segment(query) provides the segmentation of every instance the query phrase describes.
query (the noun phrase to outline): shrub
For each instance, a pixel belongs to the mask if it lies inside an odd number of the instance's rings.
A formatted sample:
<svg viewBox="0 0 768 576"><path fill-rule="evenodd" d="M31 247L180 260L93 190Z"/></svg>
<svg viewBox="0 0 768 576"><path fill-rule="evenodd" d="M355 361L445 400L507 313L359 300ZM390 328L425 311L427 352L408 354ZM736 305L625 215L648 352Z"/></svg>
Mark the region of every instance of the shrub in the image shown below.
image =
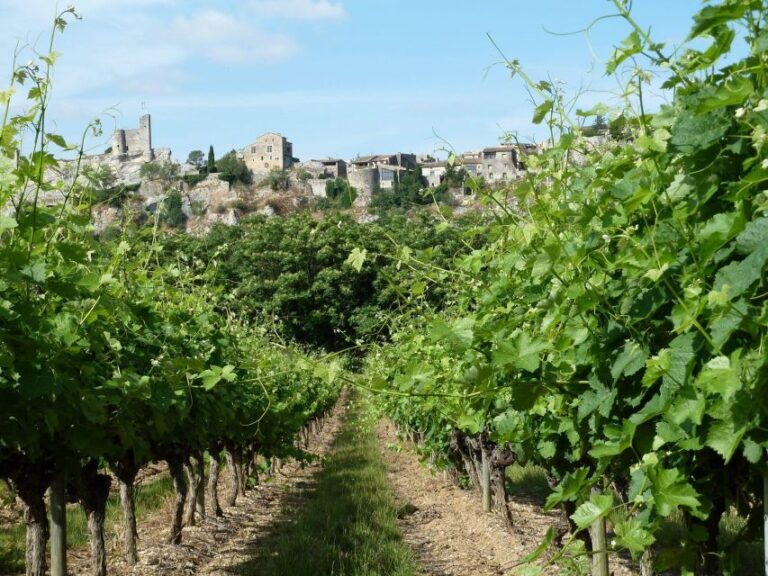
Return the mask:
<svg viewBox="0 0 768 576"><path fill-rule="evenodd" d="M285 170L273 169L267 177L265 181L273 191L287 191L290 187L290 174Z"/></svg>
<svg viewBox="0 0 768 576"><path fill-rule="evenodd" d="M161 222L173 228L180 228L184 227L186 220L186 216L183 212L182 208L183 204L181 193L177 191L173 191L162 201L162 208L159 216Z"/></svg>
<svg viewBox="0 0 768 576"><path fill-rule="evenodd" d="M325 189L327 198L331 203L332 207L344 209L350 208L357 196L357 192L355 188L350 185L349 182L343 179L335 179L331 180L327 180Z"/></svg>
<svg viewBox="0 0 768 576"><path fill-rule="evenodd" d="M240 158L235 150L232 150L217 161L217 167L219 174L219 178L232 184L239 182L249 185L252 181L252 175L244 161Z"/></svg>
<svg viewBox="0 0 768 576"><path fill-rule="evenodd" d="M207 178L207 174L187 174L182 176L182 180L191 187L196 185L203 181Z"/></svg>

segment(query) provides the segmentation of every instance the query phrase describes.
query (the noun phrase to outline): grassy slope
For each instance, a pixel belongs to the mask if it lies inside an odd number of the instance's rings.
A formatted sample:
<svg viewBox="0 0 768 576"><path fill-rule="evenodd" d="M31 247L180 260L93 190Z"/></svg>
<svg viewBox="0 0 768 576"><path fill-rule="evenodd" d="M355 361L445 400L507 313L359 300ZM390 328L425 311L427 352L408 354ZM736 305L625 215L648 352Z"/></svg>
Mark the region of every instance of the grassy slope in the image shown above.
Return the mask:
<svg viewBox="0 0 768 576"><path fill-rule="evenodd" d="M353 400L339 437L314 486L308 492L308 501L299 504L299 510L285 510L271 535L259 545L258 556L241 569L245 575L337 576L404 576L416 573L413 553L403 541L397 526L396 511L386 469L378 453L378 444L373 431L373 425L359 401Z"/></svg>

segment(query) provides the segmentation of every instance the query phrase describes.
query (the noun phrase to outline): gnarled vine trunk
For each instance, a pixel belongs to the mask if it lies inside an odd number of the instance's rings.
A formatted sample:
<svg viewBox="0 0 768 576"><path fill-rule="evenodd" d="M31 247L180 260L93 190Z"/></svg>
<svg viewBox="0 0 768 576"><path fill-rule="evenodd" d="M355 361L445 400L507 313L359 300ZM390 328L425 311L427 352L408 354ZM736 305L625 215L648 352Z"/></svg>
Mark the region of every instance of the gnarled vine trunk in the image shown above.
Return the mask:
<svg viewBox="0 0 768 576"><path fill-rule="evenodd" d="M172 454L166 458L176 494L175 503L168 542L171 544L180 544L182 540L183 515L187 494L187 485L184 470L184 458L178 454Z"/></svg>
<svg viewBox="0 0 768 576"><path fill-rule="evenodd" d="M78 498L87 516L91 554L91 575L96 576L107 576L107 558L104 537L104 525L107 501L109 494L111 481L109 476L99 473L97 460L92 460L82 469L80 481L77 488Z"/></svg>
<svg viewBox="0 0 768 576"><path fill-rule="evenodd" d="M26 576L45 576L47 567L46 550L49 533L49 528L46 505L44 499L45 493L52 478L52 473L45 465L35 464L25 460L13 468L13 475L9 477L13 488L24 504L24 518L26 526L26 533L25 572Z"/></svg>
<svg viewBox="0 0 768 576"><path fill-rule="evenodd" d="M135 509L135 479L138 472L138 467L132 457L123 460L117 465L115 470L119 485L121 506L123 525L123 529L125 536L125 557L129 565L133 566L137 564L138 560L137 544L138 536Z"/></svg>
<svg viewBox="0 0 768 576"><path fill-rule="evenodd" d="M218 484L221 466L221 453L222 447L219 445L214 445L210 450L211 463L210 465L208 487L209 497L212 514L217 517L223 516L223 512L220 505L218 493Z"/></svg>
<svg viewBox="0 0 768 576"><path fill-rule="evenodd" d="M21 496L25 502L24 517L26 525L26 550L25 554L26 576L45 576L47 564L46 559L46 546L48 538L48 521L43 494L38 496L29 494L25 497Z"/></svg>
<svg viewBox="0 0 768 576"><path fill-rule="evenodd" d="M204 467L202 453L195 453L190 456L188 460L184 465L189 485L189 492L186 504L185 517L185 524L189 526L194 526L196 522L196 513L201 519L205 518L204 499Z"/></svg>
<svg viewBox="0 0 768 576"><path fill-rule="evenodd" d="M506 469L514 463L516 459L514 453L507 443L503 446L495 446L492 451L490 460L491 466L491 476L494 492L494 498L497 510L502 516L508 529L512 532L515 528L512 515L508 505L508 497L506 483Z"/></svg>
<svg viewBox="0 0 768 576"><path fill-rule="evenodd" d="M229 506L235 506L237 497L242 491L242 454L240 450L232 446L228 446L226 452L227 464L230 470L230 490L227 501Z"/></svg>

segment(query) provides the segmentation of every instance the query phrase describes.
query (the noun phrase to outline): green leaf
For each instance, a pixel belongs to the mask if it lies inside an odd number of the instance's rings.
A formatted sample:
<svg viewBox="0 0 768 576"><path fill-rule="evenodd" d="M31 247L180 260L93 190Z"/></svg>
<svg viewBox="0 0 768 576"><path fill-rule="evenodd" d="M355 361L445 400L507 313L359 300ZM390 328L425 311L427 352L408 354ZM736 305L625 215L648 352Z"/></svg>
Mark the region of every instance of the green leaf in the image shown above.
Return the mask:
<svg viewBox="0 0 768 576"><path fill-rule="evenodd" d="M743 255L747 255L756 251L765 244L768 237L768 217L762 217L748 223L736 240L736 247L738 252Z"/></svg>
<svg viewBox="0 0 768 576"><path fill-rule="evenodd" d="M44 262L36 262L24 267L21 271L21 273L29 278L36 283L41 283L45 281L46 275L46 266Z"/></svg>
<svg viewBox="0 0 768 576"><path fill-rule="evenodd" d="M665 385L675 387L686 384L691 374L693 364L695 357L694 345L696 336L692 333L687 333L676 337L670 344L669 350L671 355L669 368L663 376L663 381Z"/></svg>
<svg viewBox="0 0 768 576"><path fill-rule="evenodd" d="M742 212L733 212L729 213L721 213L716 215L707 222L696 235L696 239L699 243L700 247L700 257L702 261L706 261L718 250L743 230L745 225L745 220Z"/></svg>
<svg viewBox="0 0 768 576"><path fill-rule="evenodd" d="M672 204L674 204L684 199L689 195L696 190L696 184L694 179L689 176L678 174L674 179L666 191L666 194Z"/></svg>
<svg viewBox="0 0 768 576"><path fill-rule="evenodd" d="M344 263L351 265L357 272L360 272L365 261L367 256L367 249L362 249L355 247L351 252Z"/></svg>
<svg viewBox="0 0 768 576"><path fill-rule="evenodd" d="M736 425L732 419L726 420L718 420L711 424L707 436L705 444L714 450L722 456L726 463L730 460L740 444L742 438L746 431L745 427L736 428Z"/></svg>
<svg viewBox="0 0 768 576"><path fill-rule="evenodd" d="M614 531L618 544L631 552L634 558L644 551L655 542L655 537L647 530L642 525L637 519L631 519L615 524Z"/></svg>
<svg viewBox="0 0 768 576"><path fill-rule="evenodd" d="M550 527L547 532L542 542L530 553L521 560L522 563L530 563L540 558L551 546L554 540L555 534L554 527Z"/></svg>
<svg viewBox="0 0 768 576"><path fill-rule="evenodd" d="M696 386L709 393L714 393L718 394L727 400L733 397L741 387L741 381L738 371L731 366L731 362L729 358L725 356L719 356L709 361L701 371L696 379Z"/></svg>
<svg viewBox="0 0 768 576"><path fill-rule="evenodd" d="M0 216L0 231L8 229L12 229L17 227L18 223L15 218L8 216Z"/></svg>
<svg viewBox="0 0 768 576"><path fill-rule="evenodd" d="M609 495L603 495L595 494L591 496L590 500L581 504L571 516L571 518L579 529L585 529L592 525L599 519L606 516L611 510L613 506L613 496Z"/></svg>
<svg viewBox="0 0 768 576"><path fill-rule="evenodd" d="M553 492L548 498L545 505L545 510L550 510L560 503L566 501L573 501L588 485L587 480L589 476L589 468L583 467L571 472L567 473L559 483Z"/></svg>
<svg viewBox="0 0 768 576"><path fill-rule="evenodd" d="M630 376L636 373L645 366L647 355L641 346L636 342L632 341L627 341L621 353L618 355L611 368L611 374L615 381L619 379L622 375Z"/></svg>
<svg viewBox="0 0 768 576"><path fill-rule="evenodd" d="M764 273L763 269L768 261L768 243L764 243L742 261L732 263L720 269L716 276L714 286L715 290L721 291L727 289L728 294L733 298L739 296L747 290L753 284L762 278Z"/></svg>
<svg viewBox="0 0 768 576"><path fill-rule="evenodd" d="M671 366L671 353L669 349L661 349L657 355L650 358L646 361L646 369L642 381L644 386L649 387L665 374L668 372Z"/></svg>
<svg viewBox="0 0 768 576"><path fill-rule="evenodd" d="M691 38L707 35L712 29L727 24L732 23L742 18L749 6L747 2L725 2L712 6L708 6L704 8L694 16L694 20L695 24L690 33Z"/></svg>
<svg viewBox="0 0 768 576"><path fill-rule="evenodd" d="M549 343L537 338L531 339L526 332L522 332L516 341L518 356L514 362L516 368L530 372L534 372L540 367L540 354L550 348Z"/></svg>
<svg viewBox="0 0 768 576"><path fill-rule="evenodd" d="M651 482L651 491L653 495L656 509L661 516L667 517L680 506L696 509L700 506L699 496L695 489L685 480L677 468L669 469L658 468L648 472Z"/></svg>
<svg viewBox="0 0 768 576"><path fill-rule="evenodd" d="M684 154L694 154L699 151L706 149L718 143L730 127L732 122L732 117L727 111L718 109L704 114L699 114L686 110L680 113L675 124L672 129L672 137L669 143L680 152Z"/></svg>
<svg viewBox="0 0 768 576"><path fill-rule="evenodd" d="M46 135L47 139L63 149L67 149L69 147L65 140L62 136L56 134L48 133Z"/></svg>
<svg viewBox="0 0 768 576"><path fill-rule="evenodd" d="M554 105L554 101L547 99L543 103L536 107L532 121L535 124L540 124L552 109Z"/></svg>
<svg viewBox="0 0 768 576"><path fill-rule="evenodd" d="M752 464L757 464L761 461L763 457L768 451L750 438L744 438L744 447L743 449L745 458Z"/></svg>
<svg viewBox="0 0 768 576"><path fill-rule="evenodd" d="M640 35L637 31L634 31L624 39L620 47L616 48L612 57L606 65L606 72L612 75L623 62L642 51L642 41Z"/></svg>
<svg viewBox="0 0 768 576"><path fill-rule="evenodd" d="M711 336L715 346L719 349L727 342L730 337L742 324L747 317L748 311L747 303L742 299L732 304L723 315L711 322L710 327Z"/></svg>

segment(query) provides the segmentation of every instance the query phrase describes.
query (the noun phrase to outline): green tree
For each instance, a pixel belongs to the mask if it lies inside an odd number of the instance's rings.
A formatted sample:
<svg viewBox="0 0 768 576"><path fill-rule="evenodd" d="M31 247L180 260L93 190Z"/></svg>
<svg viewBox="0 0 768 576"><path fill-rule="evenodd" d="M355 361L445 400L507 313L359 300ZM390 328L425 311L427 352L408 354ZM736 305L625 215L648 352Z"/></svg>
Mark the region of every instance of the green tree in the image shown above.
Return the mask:
<svg viewBox="0 0 768 576"><path fill-rule="evenodd" d="M290 187L290 175L287 170L273 169L270 172L266 180L270 188L274 191L287 191Z"/></svg>
<svg viewBox="0 0 768 576"><path fill-rule="evenodd" d="M347 180L338 178L327 180L325 188L326 196L331 202L332 206L344 209L350 208L357 196L357 192L355 188L351 186Z"/></svg>
<svg viewBox="0 0 768 576"><path fill-rule="evenodd" d="M252 174L243 159L239 158L236 150L232 150L218 160L217 165L219 178L233 184L237 182L248 184L252 183Z"/></svg>
<svg viewBox="0 0 768 576"><path fill-rule="evenodd" d="M186 221L186 216L182 210L183 200L180 192L174 190L163 200L159 216L161 222L178 229L183 228Z"/></svg>
<svg viewBox="0 0 768 576"><path fill-rule="evenodd" d="M179 165L175 163L166 161L161 162L155 161L145 163L141 166L139 174L143 178L150 181L162 181L164 189L169 189L173 183L178 178L179 170Z"/></svg>
<svg viewBox="0 0 768 576"><path fill-rule="evenodd" d="M205 160L205 154L200 150L192 150L189 154L186 162L198 168L198 170L202 168Z"/></svg>
<svg viewBox="0 0 768 576"><path fill-rule="evenodd" d="M214 150L212 145L210 145L209 148L207 162L207 172L210 174L216 172L216 167Z"/></svg>
<svg viewBox="0 0 768 576"><path fill-rule="evenodd" d="M421 167L417 166L415 170L408 170L402 171L395 177L391 191L382 190L374 193L371 207L375 210L388 210L394 208L407 209L415 205L425 205L433 202L433 193L428 187L428 183L422 175Z"/></svg>

